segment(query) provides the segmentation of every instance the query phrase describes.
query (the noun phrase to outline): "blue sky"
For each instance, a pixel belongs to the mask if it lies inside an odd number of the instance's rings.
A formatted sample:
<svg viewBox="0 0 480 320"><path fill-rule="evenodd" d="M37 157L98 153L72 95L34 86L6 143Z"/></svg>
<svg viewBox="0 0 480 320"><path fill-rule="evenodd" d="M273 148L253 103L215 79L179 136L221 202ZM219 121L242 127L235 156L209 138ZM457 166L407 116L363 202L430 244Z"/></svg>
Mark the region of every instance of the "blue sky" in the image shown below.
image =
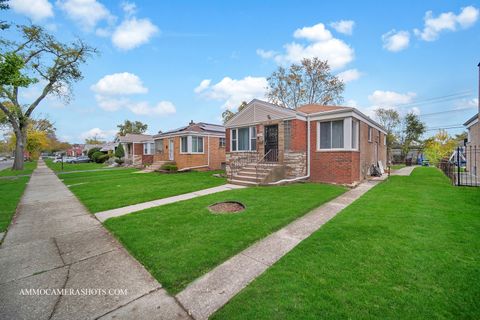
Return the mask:
<svg viewBox="0 0 480 320"><path fill-rule="evenodd" d="M225 108L236 108L240 101L263 97L266 78L279 65L287 65L306 56L318 56L331 62L334 71L346 81L345 105L355 106L369 115L376 106L396 107L402 113L413 111L418 113L430 128L458 125L477 112L478 64L480 60L480 1L401 1L384 3L376 1L237 1L139 1L131 2L92 0L10 0L11 10L1 13L6 20L21 24L32 22L43 26L61 40L70 41L77 35L100 50L100 55L92 59L82 68L85 78L74 86L75 99L68 105L54 99L47 99L37 110L37 116L47 116L55 122L58 136L71 142L83 142L84 138L96 134L107 139L112 137L118 124L127 119L148 123L150 133L182 126L191 120L220 123L220 115ZM20 95L27 104L39 90L30 87ZM435 115L429 113L456 110ZM462 129L451 129L452 134ZM8 32L13 37L13 29Z"/></svg>

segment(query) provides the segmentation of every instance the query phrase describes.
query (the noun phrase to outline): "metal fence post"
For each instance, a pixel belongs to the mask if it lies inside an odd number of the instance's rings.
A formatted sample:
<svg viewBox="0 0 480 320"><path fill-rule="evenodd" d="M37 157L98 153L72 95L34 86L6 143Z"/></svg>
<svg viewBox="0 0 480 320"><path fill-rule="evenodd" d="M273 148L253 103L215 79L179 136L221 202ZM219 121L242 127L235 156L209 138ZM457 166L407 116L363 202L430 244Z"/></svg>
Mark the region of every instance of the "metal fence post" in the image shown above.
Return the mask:
<svg viewBox="0 0 480 320"><path fill-rule="evenodd" d="M461 148L457 147L457 156L456 154L457 158L457 185L460 186L460 149Z"/></svg>

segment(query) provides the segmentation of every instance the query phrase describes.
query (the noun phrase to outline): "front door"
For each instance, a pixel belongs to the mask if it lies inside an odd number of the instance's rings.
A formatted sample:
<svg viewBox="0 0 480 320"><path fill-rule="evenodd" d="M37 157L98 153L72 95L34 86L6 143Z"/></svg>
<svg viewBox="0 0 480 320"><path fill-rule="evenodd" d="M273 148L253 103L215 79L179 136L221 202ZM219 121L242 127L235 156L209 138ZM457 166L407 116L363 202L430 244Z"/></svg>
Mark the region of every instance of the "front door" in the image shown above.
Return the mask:
<svg viewBox="0 0 480 320"><path fill-rule="evenodd" d="M169 151L169 160L172 161L174 160L174 141L173 139L169 139L169 143L168 147Z"/></svg>
<svg viewBox="0 0 480 320"><path fill-rule="evenodd" d="M278 125L270 125L264 127L265 131L265 139L264 137L265 144L264 142L265 149L264 151L266 156L264 160L271 162L278 162Z"/></svg>

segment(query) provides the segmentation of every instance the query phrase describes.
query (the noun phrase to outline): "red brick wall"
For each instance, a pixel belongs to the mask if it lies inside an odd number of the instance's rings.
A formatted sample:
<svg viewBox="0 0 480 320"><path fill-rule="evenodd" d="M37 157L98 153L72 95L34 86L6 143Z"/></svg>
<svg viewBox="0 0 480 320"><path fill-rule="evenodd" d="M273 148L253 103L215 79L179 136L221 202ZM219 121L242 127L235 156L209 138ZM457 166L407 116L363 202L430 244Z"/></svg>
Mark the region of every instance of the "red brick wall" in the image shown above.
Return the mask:
<svg viewBox="0 0 480 320"><path fill-rule="evenodd" d="M143 143L135 143L134 146L134 154L137 156L142 156L143 154Z"/></svg>
<svg viewBox="0 0 480 320"><path fill-rule="evenodd" d="M291 121L291 146L290 150L296 152L302 151L306 151L307 141L307 122L297 119L295 119Z"/></svg>
<svg viewBox="0 0 480 320"><path fill-rule="evenodd" d="M226 146L225 150L226 152L230 152L230 139L231 129L227 128L226 131Z"/></svg>
<svg viewBox="0 0 480 320"><path fill-rule="evenodd" d="M360 152L356 151L317 151L317 143L316 139L317 135L317 121L311 121L310 126L310 135L311 143L310 147L311 151L310 174L310 180L317 182L323 182L341 184L351 184L359 180L359 165Z"/></svg>
<svg viewBox="0 0 480 320"><path fill-rule="evenodd" d="M146 165L148 164L152 164L153 162L153 155L142 155L142 164Z"/></svg>
<svg viewBox="0 0 480 320"><path fill-rule="evenodd" d="M204 154L186 154L180 152L180 137L176 137L173 137L174 143L174 159L179 169L207 165L208 161L208 149L209 151L208 141L210 141L210 165L207 169L216 170L222 168L222 165L225 161L225 148L219 148L219 137L204 137ZM156 161L169 161L169 157L168 142L170 138L163 138L163 152L154 156Z"/></svg>
<svg viewBox="0 0 480 320"><path fill-rule="evenodd" d="M368 129L369 127L367 123L360 121L360 170L359 174L362 179L366 177L369 173L369 169L371 165L376 163L377 157L380 162L381 160L385 169L386 166L386 147L384 144L384 134L378 130L372 127L372 137L371 141L368 141ZM376 145L378 149L378 157L376 154L375 149Z"/></svg>

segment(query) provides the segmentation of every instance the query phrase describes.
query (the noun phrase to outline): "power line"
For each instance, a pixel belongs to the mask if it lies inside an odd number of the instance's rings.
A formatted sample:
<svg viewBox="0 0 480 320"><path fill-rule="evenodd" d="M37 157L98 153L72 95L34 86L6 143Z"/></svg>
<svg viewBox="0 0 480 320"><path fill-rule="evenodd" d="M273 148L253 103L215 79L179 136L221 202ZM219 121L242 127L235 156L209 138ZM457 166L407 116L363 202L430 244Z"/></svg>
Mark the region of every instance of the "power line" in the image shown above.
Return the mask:
<svg viewBox="0 0 480 320"><path fill-rule="evenodd" d="M437 112L422 114L419 115L419 117L423 117L428 116L441 114L457 112L461 112L471 110L474 108L466 107L464 108L454 109L450 110L446 110Z"/></svg>
<svg viewBox="0 0 480 320"><path fill-rule="evenodd" d="M393 105L396 107L409 107L427 104L445 102L445 101L449 101L461 98L471 96L472 93L471 90L466 90L468 91L463 91L455 93L442 96L425 99L414 102Z"/></svg>

